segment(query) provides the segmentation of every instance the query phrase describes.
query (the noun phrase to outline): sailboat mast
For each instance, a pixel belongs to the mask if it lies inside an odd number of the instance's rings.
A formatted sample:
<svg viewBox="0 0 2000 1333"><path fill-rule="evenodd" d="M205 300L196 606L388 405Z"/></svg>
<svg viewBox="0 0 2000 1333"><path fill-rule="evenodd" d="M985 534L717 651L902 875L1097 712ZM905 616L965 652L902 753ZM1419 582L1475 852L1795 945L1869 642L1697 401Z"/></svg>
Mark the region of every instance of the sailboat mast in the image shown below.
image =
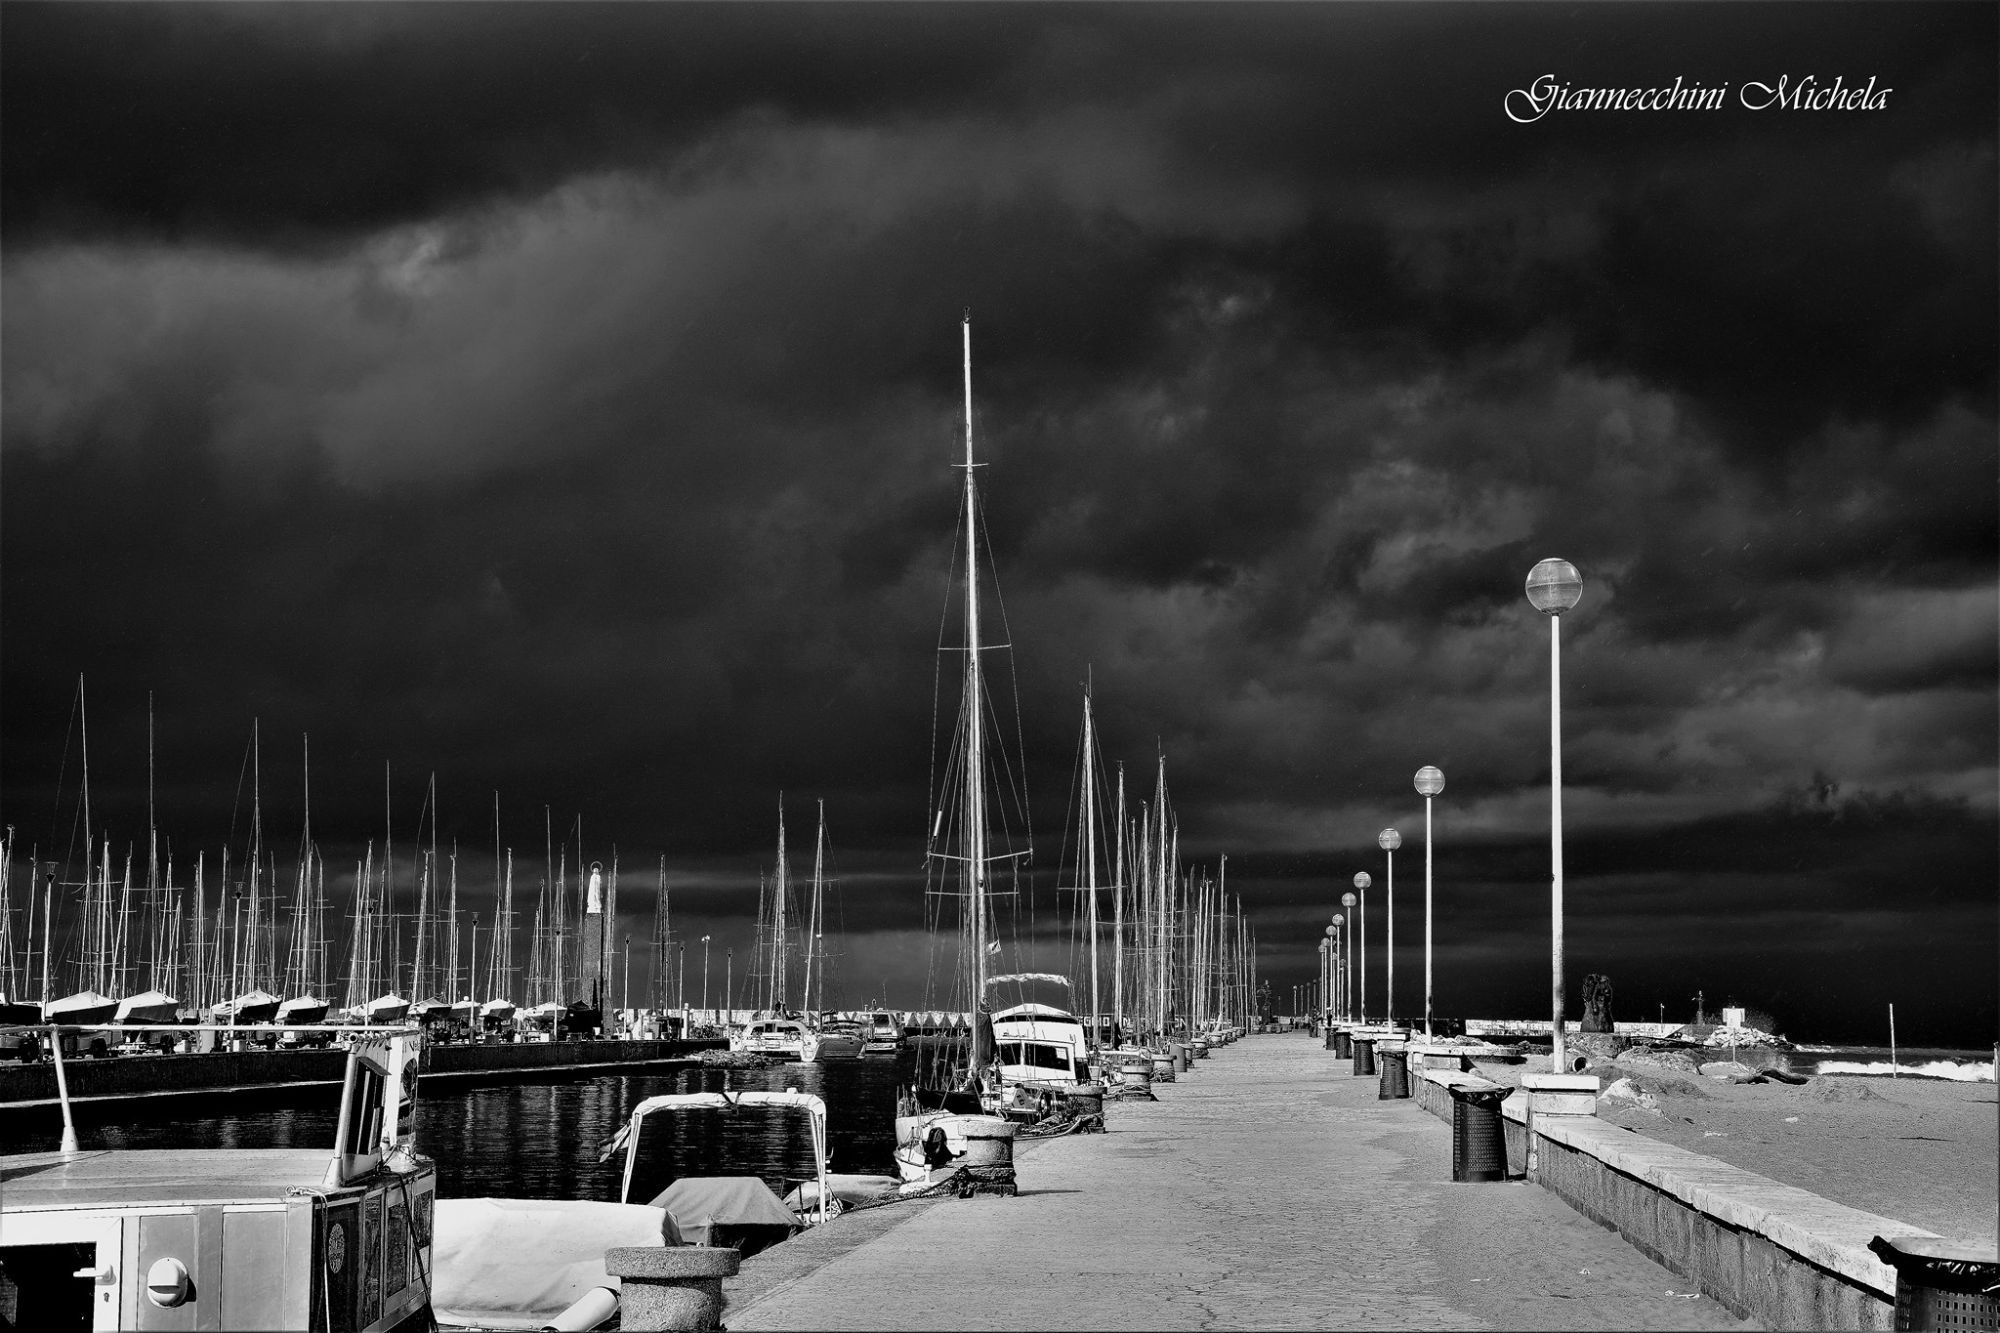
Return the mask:
<svg viewBox="0 0 2000 1333"><path fill-rule="evenodd" d="M824 799L818 800L818 826L816 838L813 875L813 894L810 915L803 1004L809 1009L817 1010L814 1000L815 962L819 964L817 970L821 1004L823 1000L825 963L822 953L823 919L824 857L826 836L824 814Z"/></svg>
<svg viewBox="0 0 2000 1333"><path fill-rule="evenodd" d="M1096 868L1097 855L1094 771L1095 761L1091 698L1086 690L1084 702L1083 769L1082 785L1083 829L1083 852L1086 871L1085 888L1088 904L1088 925L1090 945L1091 991L1090 1021L1087 1029L1092 1050L1100 1049L1099 1024L1101 1013L1099 959L1099 937Z"/></svg>
<svg viewBox="0 0 2000 1333"><path fill-rule="evenodd" d="M977 501L972 410L970 317L969 310L962 323L965 463L964 493L966 550L966 658L963 696L967 727L966 798L966 862L969 878L973 955L971 1006L976 1016L985 999L987 910L986 906L987 840L984 778L983 693L977 567Z"/></svg>
<svg viewBox="0 0 2000 1333"><path fill-rule="evenodd" d="M789 1005L786 909L789 885L782 792L780 794L777 863L773 896L773 924L771 991L770 1009L780 1012Z"/></svg>
<svg viewBox="0 0 2000 1333"><path fill-rule="evenodd" d="M1114 1042L1121 1041L1125 1018L1124 1005L1124 909L1128 883L1126 850L1129 836L1125 798L1124 767L1121 761L1118 766L1116 817L1116 864L1114 877L1113 988L1113 1013Z"/></svg>

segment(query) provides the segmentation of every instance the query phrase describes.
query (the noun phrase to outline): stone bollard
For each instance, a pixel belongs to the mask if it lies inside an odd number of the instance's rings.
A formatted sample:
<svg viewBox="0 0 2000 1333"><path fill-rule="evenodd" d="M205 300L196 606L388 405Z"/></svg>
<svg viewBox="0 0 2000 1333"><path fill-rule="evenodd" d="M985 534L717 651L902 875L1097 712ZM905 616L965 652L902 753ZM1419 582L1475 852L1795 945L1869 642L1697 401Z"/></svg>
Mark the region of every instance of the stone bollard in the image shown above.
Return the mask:
<svg viewBox="0 0 2000 1333"><path fill-rule="evenodd" d="M671 1247L619 1247L605 1251L605 1272L621 1280L619 1312L622 1329L638 1331L673 1330L677 1333L708 1333L721 1325L722 1303L721 1279L738 1273L742 1256L735 1248Z"/></svg>
<svg viewBox="0 0 2000 1333"><path fill-rule="evenodd" d="M1540 1170L1539 1149L1536 1126L1538 1119L1590 1117L1595 1116L1600 1081L1596 1076L1563 1073L1525 1074L1520 1083L1527 1096L1526 1127L1527 1131L1528 1169L1532 1180Z"/></svg>

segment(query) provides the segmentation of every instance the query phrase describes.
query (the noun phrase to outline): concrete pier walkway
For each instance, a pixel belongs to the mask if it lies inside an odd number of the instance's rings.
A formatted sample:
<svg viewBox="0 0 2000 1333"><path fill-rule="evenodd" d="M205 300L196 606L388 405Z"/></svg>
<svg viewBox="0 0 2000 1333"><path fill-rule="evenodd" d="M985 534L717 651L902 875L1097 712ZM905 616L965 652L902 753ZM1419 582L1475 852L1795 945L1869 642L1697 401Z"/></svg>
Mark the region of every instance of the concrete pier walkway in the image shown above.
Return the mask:
<svg viewBox="0 0 2000 1333"><path fill-rule="evenodd" d="M1249 1037L1218 1051L1149 1102L1108 1105L1109 1133L1037 1142L1016 1154L1020 1196L928 1201L858 1212L749 1260L726 1286L728 1329L1213 1329L1750 1328L1707 1297L1688 1299L1689 1285L1534 1184L1451 1184L1451 1130L1407 1101L1379 1102L1376 1078L1358 1078L1314 1037L1288 1034Z"/></svg>

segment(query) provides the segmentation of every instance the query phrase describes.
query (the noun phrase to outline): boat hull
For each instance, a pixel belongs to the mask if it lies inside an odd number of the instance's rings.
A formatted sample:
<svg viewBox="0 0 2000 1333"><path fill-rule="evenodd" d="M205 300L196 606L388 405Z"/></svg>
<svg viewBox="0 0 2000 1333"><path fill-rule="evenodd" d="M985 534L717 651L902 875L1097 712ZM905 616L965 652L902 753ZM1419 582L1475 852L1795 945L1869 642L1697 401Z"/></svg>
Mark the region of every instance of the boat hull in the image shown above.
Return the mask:
<svg viewBox="0 0 2000 1333"><path fill-rule="evenodd" d="M989 1168L1012 1168L1013 1144L1018 1125L1001 1117L936 1111L896 1117L896 1146L893 1154L900 1177L907 1182L925 1182L944 1179L964 1167Z"/></svg>

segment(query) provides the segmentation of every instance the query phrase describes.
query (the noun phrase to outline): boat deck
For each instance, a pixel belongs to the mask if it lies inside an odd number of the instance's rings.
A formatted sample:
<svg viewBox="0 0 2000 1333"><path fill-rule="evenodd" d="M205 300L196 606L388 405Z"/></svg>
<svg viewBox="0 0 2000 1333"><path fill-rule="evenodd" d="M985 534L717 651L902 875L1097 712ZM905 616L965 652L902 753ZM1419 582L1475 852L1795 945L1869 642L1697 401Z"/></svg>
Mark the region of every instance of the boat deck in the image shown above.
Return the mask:
<svg viewBox="0 0 2000 1333"><path fill-rule="evenodd" d="M295 1188L320 1188L331 1159L330 1149L215 1149L194 1153L166 1150L88 1151L66 1158L57 1151L0 1157L0 1207L9 1212L38 1209L282 1201Z"/></svg>
<svg viewBox="0 0 2000 1333"><path fill-rule="evenodd" d="M1527 1183L1451 1184L1451 1128L1408 1101L1378 1101L1376 1078L1354 1078L1316 1039L1300 1033L1251 1037L1221 1048L1150 1101L1108 1104L1108 1133L1017 1143L1018 1197L926 1200L852 1214L747 1260L725 1287L729 1329L910 1329L1749 1328L1709 1298L1686 1299L1691 1285L1575 1212L1551 1192Z"/></svg>

